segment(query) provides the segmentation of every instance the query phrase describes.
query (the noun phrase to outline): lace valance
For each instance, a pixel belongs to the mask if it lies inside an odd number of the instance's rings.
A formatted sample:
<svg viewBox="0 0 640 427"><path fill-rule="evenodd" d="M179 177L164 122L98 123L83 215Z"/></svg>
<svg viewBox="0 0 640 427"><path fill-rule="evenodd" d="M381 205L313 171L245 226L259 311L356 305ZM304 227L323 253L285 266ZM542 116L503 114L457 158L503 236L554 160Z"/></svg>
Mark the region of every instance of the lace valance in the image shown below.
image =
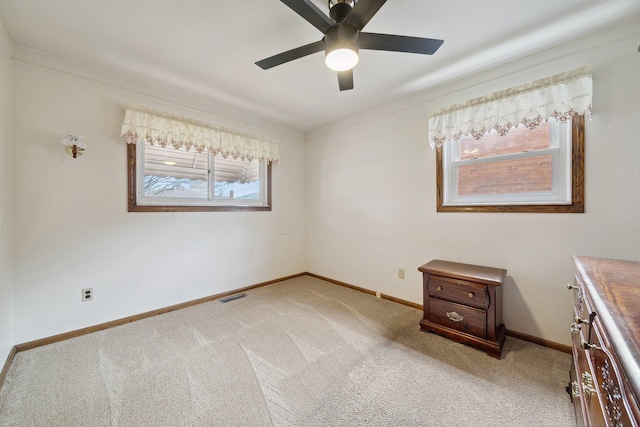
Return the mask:
<svg viewBox="0 0 640 427"><path fill-rule="evenodd" d="M510 129L521 124L533 129L552 116L561 122L565 122L575 114L590 114L592 99L592 80L590 67L583 67L578 69L471 100L432 112L429 119L429 138L431 147L441 146L447 141L457 141L462 136L470 135L478 139L491 130L495 130L501 135L505 135Z"/></svg>
<svg viewBox="0 0 640 427"><path fill-rule="evenodd" d="M120 133L128 144L135 143L142 138L147 144L189 150L193 149L199 152L207 150L217 155L249 161L260 160L275 164L279 163L279 147L276 141L266 138L220 127L186 118L135 106L126 107L125 115Z"/></svg>

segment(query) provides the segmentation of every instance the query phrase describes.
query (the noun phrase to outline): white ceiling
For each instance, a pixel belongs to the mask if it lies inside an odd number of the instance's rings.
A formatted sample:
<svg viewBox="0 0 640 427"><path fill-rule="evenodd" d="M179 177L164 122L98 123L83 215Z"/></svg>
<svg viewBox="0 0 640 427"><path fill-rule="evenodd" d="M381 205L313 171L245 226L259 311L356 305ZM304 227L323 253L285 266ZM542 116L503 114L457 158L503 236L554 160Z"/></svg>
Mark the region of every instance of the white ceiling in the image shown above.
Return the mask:
<svg viewBox="0 0 640 427"><path fill-rule="evenodd" d="M574 38L590 34L640 11L640 0L492 0L488 2L465 0L389 0L366 26L364 31L444 39L444 44L434 56L378 51L361 51L360 61L354 71L354 90L339 92L336 74L325 66L322 52L265 71L256 66L254 62L284 51L319 40L322 34L278 0L0 0L0 19L12 43L134 79L167 86L225 103L301 131L314 130L346 117L379 107L438 84L530 54ZM320 9L328 13L326 1L313 0Z"/></svg>

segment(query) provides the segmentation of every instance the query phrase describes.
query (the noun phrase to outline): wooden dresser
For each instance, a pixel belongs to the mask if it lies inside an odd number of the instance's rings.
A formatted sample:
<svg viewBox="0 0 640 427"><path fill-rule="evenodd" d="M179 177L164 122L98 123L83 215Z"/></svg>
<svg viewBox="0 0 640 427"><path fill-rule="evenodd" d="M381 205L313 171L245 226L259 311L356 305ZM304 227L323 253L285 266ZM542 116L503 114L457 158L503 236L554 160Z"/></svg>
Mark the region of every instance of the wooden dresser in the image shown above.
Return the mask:
<svg viewBox="0 0 640 427"><path fill-rule="evenodd" d="M500 358L505 338L505 328L501 321L501 286L508 271L502 269L465 264L439 260L433 260L418 268L423 274L423 318L420 322L421 330L437 333L459 342L467 344L485 351L492 357Z"/></svg>
<svg viewBox="0 0 640 427"><path fill-rule="evenodd" d="M640 419L640 262L576 256L574 260L576 268L575 284L567 286L574 291L574 322L571 326L573 357L568 390L574 404L578 426L639 426Z"/></svg>

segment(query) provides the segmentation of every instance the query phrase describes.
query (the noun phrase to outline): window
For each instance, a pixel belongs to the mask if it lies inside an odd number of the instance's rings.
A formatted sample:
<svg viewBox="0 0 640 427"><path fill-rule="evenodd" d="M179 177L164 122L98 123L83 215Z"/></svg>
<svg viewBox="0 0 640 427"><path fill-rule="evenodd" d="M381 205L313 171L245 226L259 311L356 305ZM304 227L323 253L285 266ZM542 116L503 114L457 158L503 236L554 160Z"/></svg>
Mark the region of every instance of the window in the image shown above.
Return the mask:
<svg viewBox="0 0 640 427"><path fill-rule="evenodd" d="M437 148L436 156L437 166L437 212L584 212L584 116L574 115L570 123L560 123L552 117L533 130L521 125L502 136L494 130L476 140L470 135Z"/></svg>
<svg viewBox="0 0 640 427"><path fill-rule="evenodd" d="M277 141L267 138L143 107L133 105L126 108L120 134L128 145L128 211L133 212L225 211L271 211L271 165L279 163L279 149Z"/></svg>
<svg viewBox="0 0 640 427"><path fill-rule="evenodd" d="M129 212L148 211L165 212L188 211L230 211L253 210L271 210L271 166L264 161L254 160L239 160L214 154L208 150L179 147L152 145L141 139L135 143L128 145Z"/></svg>
<svg viewBox="0 0 640 427"><path fill-rule="evenodd" d="M513 87L432 111L429 117L429 138L431 147L436 150L437 211L442 212L584 212L584 115L591 113L593 85L590 67L586 66Z"/></svg>

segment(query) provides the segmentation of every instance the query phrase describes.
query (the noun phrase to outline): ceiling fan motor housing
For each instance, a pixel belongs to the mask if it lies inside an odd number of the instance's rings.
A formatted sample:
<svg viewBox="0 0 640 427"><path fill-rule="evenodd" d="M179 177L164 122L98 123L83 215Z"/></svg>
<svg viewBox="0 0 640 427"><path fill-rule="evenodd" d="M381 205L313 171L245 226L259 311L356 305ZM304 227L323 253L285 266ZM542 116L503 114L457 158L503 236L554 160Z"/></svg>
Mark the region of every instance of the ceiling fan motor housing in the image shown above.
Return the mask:
<svg viewBox="0 0 640 427"><path fill-rule="evenodd" d="M338 23L342 22L349 13L355 4L355 0L329 0L328 4L330 11L330 15L333 20Z"/></svg>

